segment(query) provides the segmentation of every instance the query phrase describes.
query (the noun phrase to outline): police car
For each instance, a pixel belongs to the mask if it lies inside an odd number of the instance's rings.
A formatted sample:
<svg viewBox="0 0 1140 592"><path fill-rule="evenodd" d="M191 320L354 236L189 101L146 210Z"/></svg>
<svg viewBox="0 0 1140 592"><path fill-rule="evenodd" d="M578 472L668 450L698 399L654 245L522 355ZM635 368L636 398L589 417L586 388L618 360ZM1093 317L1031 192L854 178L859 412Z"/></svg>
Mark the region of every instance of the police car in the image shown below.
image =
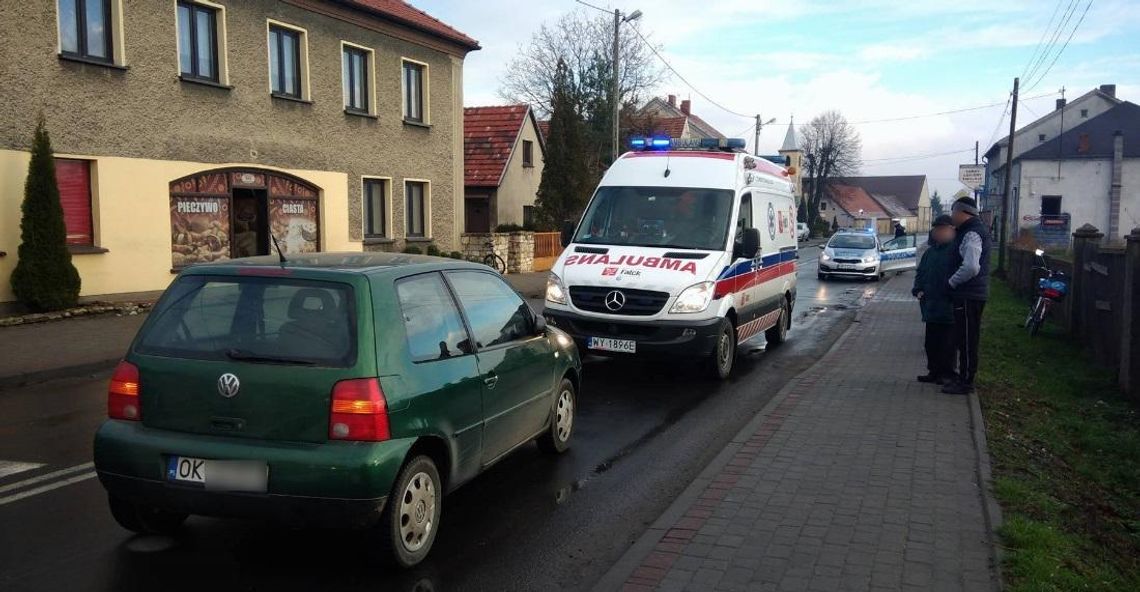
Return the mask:
<svg viewBox="0 0 1140 592"><path fill-rule="evenodd" d="M824 280L834 277L860 278L878 280L884 277L888 273L915 269L917 264L916 236L907 235L882 242L873 230L840 230L823 246L819 261L818 279Z"/></svg>
<svg viewBox="0 0 1140 592"><path fill-rule="evenodd" d="M606 172L579 223L562 231L566 248L549 275L544 313L549 323L569 333L584 351L619 356L674 356L704 361L715 376L724 379L732 371L738 344L764 332L770 346L786 340L796 293L796 211L789 170L768 159L743 153L744 140L736 139L687 142L667 138L633 139L633 150L622 155Z"/></svg>

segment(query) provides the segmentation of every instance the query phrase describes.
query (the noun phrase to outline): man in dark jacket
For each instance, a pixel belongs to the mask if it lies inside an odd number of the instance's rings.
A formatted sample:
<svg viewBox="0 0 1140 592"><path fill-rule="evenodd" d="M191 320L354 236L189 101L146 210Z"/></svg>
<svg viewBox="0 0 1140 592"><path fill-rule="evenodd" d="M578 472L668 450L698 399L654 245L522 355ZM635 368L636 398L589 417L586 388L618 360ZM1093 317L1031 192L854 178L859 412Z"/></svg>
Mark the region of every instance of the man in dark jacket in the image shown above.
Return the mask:
<svg viewBox="0 0 1140 592"><path fill-rule="evenodd" d="M900 238L906 235L906 230L904 226L899 221L895 221L894 226L894 234L895 238Z"/></svg>
<svg viewBox="0 0 1140 592"><path fill-rule="evenodd" d="M949 261L955 238L954 226L950 215L940 215L934 220L930 243L917 268L912 294L919 299L923 322L926 324L925 339L928 373L918 377L918 382L947 384L956 379L955 364L954 315L947 282L951 274Z"/></svg>
<svg viewBox="0 0 1140 592"><path fill-rule="evenodd" d="M988 296L989 267L991 244L991 238L983 222L979 219L976 201L968 197L963 197L954 202L952 209L952 219L957 228L957 234L950 258L952 274L947 282L954 311L956 341L959 355L959 380L944 387L941 391L948 394L968 394L973 392L979 357L980 321Z"/></svg>

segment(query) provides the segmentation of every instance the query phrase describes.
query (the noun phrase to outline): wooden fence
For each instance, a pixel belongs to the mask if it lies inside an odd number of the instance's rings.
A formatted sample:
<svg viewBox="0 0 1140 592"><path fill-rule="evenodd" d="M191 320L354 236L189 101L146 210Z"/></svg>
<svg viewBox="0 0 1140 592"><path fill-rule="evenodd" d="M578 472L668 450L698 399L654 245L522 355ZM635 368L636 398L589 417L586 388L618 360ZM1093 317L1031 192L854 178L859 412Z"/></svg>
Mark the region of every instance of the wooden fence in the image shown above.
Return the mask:
<svg viewBox="0 0 1140 592"><path fill-rule="evenodd" d="M1140 228L1135 229L1127 238L1125 246L1107 246L1103 244L1103 234L1089 224L1073 232L1073 258L1071 262L1052 258L1049 265L1064 272L1071 277L1070 292L1063 305L1055 308L1049 322L1054 322L1078 339L1098 362L1107 367L1117 369L1121 388L1134 397L1140 398ZM1015 292L1027 297L1035 295L1037 280L1042 274L1032 269L1037 259L1032 251L1010 247L1008 281Z"/></svg>
<svg viewBox="0 0 1140 592"><path fill-rule="evenodd" d="M536 232L534 235L534 271L546 271L550 270L560 254L562 253L561 236L561 232Z"/></svg>

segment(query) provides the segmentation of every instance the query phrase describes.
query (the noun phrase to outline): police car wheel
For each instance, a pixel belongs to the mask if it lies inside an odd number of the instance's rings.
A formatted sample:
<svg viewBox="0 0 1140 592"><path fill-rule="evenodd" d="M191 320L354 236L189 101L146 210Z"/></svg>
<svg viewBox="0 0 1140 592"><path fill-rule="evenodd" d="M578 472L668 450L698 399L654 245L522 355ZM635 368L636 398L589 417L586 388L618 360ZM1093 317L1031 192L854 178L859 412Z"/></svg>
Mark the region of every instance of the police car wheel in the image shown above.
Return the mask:
<svg viewBox="0 0 1140 592"><path fill-rule="evenodd" d="M720 329L716 337L716 343L709 361L713 377L722 380L728 378L731 373L736 354L736 330L729 318L721 321Z"/></svg>

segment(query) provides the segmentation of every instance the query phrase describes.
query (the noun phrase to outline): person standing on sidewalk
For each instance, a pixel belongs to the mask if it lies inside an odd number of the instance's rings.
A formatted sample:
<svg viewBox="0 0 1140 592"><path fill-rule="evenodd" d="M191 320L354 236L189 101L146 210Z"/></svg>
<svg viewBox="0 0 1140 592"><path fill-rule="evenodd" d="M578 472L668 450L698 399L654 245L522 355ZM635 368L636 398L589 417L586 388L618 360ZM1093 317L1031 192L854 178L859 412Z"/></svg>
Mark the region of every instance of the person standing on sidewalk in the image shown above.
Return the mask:
<svg viewBox="0 0 1140 592"><path fill-rule="evenodd" d="M949 394L968 394L972 392L979 362L980 320L988 297L991 238L983 222L979 219L976 200L968 197L962 197L954 202L952 209L952 219L957 229L955 243L950 255L950 267L952 274L946 283L953 305L955 336L959 357L959 379L943 387L942 392Z"/></svg>
<svg viewBox="0 0 1140 592"><path fill-rule="evenodd" d="M917 378L919 382L947 385L957 378L955 371L955 352L954 313L947 282L951 274L949 261L955 240L954 224L950 216L945 214L937 217L933 223L930 245L924 253L916 271L912 294L918 298L925 327L925 345L928 373Z"/></svg>

